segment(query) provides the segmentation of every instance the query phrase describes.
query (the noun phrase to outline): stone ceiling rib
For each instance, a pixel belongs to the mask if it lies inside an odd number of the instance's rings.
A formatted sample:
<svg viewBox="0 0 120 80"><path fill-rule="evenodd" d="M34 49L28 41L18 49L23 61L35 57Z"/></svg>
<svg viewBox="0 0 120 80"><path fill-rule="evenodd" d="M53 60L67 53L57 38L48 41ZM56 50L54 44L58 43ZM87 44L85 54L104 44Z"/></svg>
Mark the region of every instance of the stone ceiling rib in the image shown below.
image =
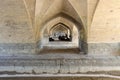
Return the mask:
<svg viewBox="0 0 120 80"><path fill-rule="evenodd" d="M92 21L96 10L99 3L99 0L88 0L88 19L89 23L88 21L88 26L91 26Z"/></svg>
<svg viewBox="0 0 120 80"><path fill-rule="evenodd" d="M100 0L98 0L95 6L95 7L92 17L92 21L94 16L94 15L98 5Z"/></svg>
<svg viewBox="0 0 120 80"><path fill-rule="evenodd" d="M81 20L83 24L83 25L87 31L87 0L68 0L69 2L72 6L76 12L79 16L79 17Z"/></svg>
<svg viewBox="0 0 120 80"><path fill-rule="evenodd" d="M82 14L86 14L85 12L87 11L84 11L84 13L79 13L82 12L80 7L83 5L80 6L78 5L80 1L82 4L82 0L72 1L74 0L23 0L26 6L26 8L29 14L30 20L31 18L32 24L34 21L35 25L34 23L35 36L36 35L40 36L38 35L39 33L39 29L41 29L42 25L46 23L46 22L51 20L52 19L56 16L60 16L58 15L60 14L64 17L66 18L66 16L70 16L71 17L73 22L76 22L82 25L80 26L83 26L83 22L84 22L85 25L85 21L84 21L82 21L86 19L86 15L80 15ZM35 9L34 7L34 10L29 9L31 8L31 6L33 7L29 1L33 2L33 1L37 2L34 4ZM77 5L77 6L73 4L77 4L75 3L78 2ZM66 14L63 16L64 15L60 13L62 13Z"/></svg>
<svg viewBox="0 0 120 80"><path fill-rule="evenodd" d="M26 10L30 19L32 27L34 28L33 23L34 25L35 12L35 8L36 0L23 0L24 4L26 8Z"/></svg>

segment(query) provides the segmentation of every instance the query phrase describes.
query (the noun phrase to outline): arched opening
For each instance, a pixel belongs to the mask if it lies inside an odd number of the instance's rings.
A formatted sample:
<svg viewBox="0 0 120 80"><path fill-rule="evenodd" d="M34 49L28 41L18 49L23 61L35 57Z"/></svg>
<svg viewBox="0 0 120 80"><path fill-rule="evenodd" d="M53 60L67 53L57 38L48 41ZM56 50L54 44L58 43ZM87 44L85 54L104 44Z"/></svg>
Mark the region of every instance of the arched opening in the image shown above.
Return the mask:
<svg viewBox="0 0 120 80"><path fill-rule="evenodd" d="M69 27L66 25L62 23L59 23L55 25L50 29L49 34L49 41L52 42L56 42L54 41L60 42L61 41L65 41L69 42L72 41L72 33Z"/></svg>
<svg viewBox="0 0 120 80"><path fill-rule="evenodd" d="M69 17L65 17L64 14L59 16L58 16L46 22L40 30L41 30L40 33L40 39L38 45L39 49L38 54L39 52L42 53L41 51L46 51L50 53L50 52L50 50L56 50L60 51L55 53L60 53L63 52L64 52L64 53L68 51L68 53L78 53L85 52L83 51L85 47L84 46L84 42L83 42L85 37L84 34L85 32L83 26L75 21L75 20L68 16ZM58 37L59 39L59 35L60 35L65 34L63 33L67 34L67 36L71 36L71 39L70 40L70 41L59 40ZM51 36L52 38L53 39L55 40L51 40L50 41ZM53 38L54 35L55 39ZM54 52L51 52L52 53L54 53ZM58 35L56 35L57 33ZM70 37L67 37L69 38L70 38ZM49 52L48 50L49 48Z"/></svg>

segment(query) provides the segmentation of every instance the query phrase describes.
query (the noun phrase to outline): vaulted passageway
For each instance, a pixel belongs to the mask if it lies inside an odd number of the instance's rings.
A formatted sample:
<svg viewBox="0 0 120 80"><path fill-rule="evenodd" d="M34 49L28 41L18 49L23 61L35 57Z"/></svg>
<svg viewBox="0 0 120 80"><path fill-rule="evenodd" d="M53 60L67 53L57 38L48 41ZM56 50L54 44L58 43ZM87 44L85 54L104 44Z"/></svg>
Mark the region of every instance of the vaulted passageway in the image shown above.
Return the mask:
<svg viewBox="0 0 120 80"><path fill-rule="evenodd" d="M120 57L114 55L120 55L120 16L120 0L108 0L110 1L104 0L0 0L0 75L0 80L2 76L3 77L18 77L20 80L19 76L33 77L33 76L38 77L46 76L55 77L59 76L61 77L69 76L97 77L101 77L100 79L104 79L102 77L118 78L120 79L119 75L120 71ZM98 78L89 78L96 80ZM79 55L83 53L85 55ZM106 78L105 78L105 79L110 80ZM58 78L61 79L63 78Z"/></svg>
<svg viewBox="0 0 120 80"><path fill-rule="evenodd" d="M84 36L84 32L81 31L85 31L84 30L81 24L78 23L78 22L68 15L64 14L70 18L71 19L69 19L64 16L62 16L60 15L65 13L61 13L61 14L50 20L43 26L44 27L40 29L43 30L39 33L41 34L40 39L41 43L40 41L41 44L39 48L43 51L41 52L45 52L42 50L46 50L45 51L49 49L48 53L49 51L53 51L55 53L56 50L56 53L66 52L71 53L72 50L72 52L76 52L79 53L83 51L81 49L82 45L81 45L83 38L82 40L82 36ZM74 22L75 20L76 22L76 23Z"/></svg>
<svg viewBox="0 0 120 80"><path fill-rule="evenodd" d="M87 48L86 42L87 40L86 35L87 37L86 29L82 21L81 17L76 10L69 1L70 0L57 0L59 1L54 1L52 5L50 1L49 4L49 5L45 5L49 3L43 3L45 4L44 6L46 10L46 12L43 10L45 12L43 15L43 13L39 11L39 6L36 6L36 11L37 9L36 16L36 20L35 18L36 23L35 26L37 30L36 31L37 49L37 53L41 53L48 50L48 52L50 51L54 51L50 53L52 53L56 51L56 53L69 52L67 53L76 52L76 53L85 52L86 54ZM37 1L38 3L36 5L40 2L38 1ZM59 2L59 5L55 5L58 4ZM47 7L49 6L49 8Z"/></svg>
<svg viewBox="0 0 120 80"><path fill-rule="evenodd" d="M66 26L66 25L62 23L59 23L55 25L49 30L49 42L53 42L57 41L60 42L64 41L69 42L67 41L72 41L72 33L68 26Z"/></svg>

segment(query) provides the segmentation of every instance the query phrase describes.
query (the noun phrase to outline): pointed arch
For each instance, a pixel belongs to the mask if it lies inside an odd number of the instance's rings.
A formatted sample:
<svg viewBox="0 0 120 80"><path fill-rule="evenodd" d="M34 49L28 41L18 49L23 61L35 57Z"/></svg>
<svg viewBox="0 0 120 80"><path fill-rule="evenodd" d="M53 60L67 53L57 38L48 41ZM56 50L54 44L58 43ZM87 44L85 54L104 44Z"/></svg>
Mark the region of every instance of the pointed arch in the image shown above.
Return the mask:
<svg viewBox="0 0 120 80"><path fill-rule="evenodd" d="M55 41L53 38L59 39L56 41L72 41L72 31L71 30L73 29L68 28L70 27L65 24L60 22L60 23L55 24L49 31L49 42L51 38L52 41Z"/></svg>
<svg viewBox="0 0 120 80"><path fill-rule="evenodd" d="M59 24L60 26L62 26L62 28L64 28L65 30L69 30L71 34L72 33L71 29L66 24L62 23L61 22L54 25L53 27L50 29L50 32L51 32L57 28ZM52 34L50 33L50 34Z"/></svg>
<svg viewBox="0 0 120 80"><path fill-rule="evenodd" d="M43 25L42 29L40 29L40 36L38 44L39 42L38 46L39 44L38 48L41 49L45 48L44 47L44 46L48 46L48 47L54 44L50 44L49 46L49 40L48 39L49 35L47 34L49 34L49 30L55 25L59 23L63 23L68 26L69 26L70 29L72 29L72 35L74 40L70 43L65 45L68 45L70 47L74 47L79 48L82 52L83 46L85 48L83 43L82 42L84 39L85 38L84 33L85 33L84 30L83 26L80 25L82 24L76 23L78 22L72 19L74 18L70 19L72 18L65 16L64 18L64 15L59 15L61 16L57 16L53 18L52 19L47 21L46 24ZM55 48L59 47L60 48L59 46L61 45L53 47ZM61 48L65 48L63 45Z"/></svg>

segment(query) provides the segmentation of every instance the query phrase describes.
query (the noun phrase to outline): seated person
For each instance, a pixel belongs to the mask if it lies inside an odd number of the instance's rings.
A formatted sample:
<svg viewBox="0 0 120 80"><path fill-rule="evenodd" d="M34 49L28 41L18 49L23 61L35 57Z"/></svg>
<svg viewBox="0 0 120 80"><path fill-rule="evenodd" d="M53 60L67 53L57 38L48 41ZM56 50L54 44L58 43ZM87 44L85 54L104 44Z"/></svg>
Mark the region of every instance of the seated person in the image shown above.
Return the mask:
<svg viewBox="0 0 120 80"><path fill-rule="evenodd" d="M51 37L50 36L49 41L53 41L55 40Z"/></svg>

